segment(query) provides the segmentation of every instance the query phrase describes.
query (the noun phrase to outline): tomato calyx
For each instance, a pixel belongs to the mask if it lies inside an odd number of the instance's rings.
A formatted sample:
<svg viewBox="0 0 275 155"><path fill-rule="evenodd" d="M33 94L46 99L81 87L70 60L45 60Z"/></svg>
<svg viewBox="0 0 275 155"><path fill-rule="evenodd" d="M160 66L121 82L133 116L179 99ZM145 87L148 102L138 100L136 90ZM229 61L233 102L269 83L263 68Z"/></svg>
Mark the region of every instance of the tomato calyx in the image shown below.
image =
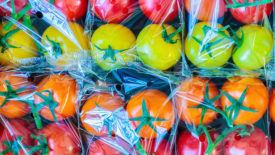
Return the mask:
<svg viewBox="0 0 275 155"><path fill-rule="evenodd" d="M13 45L11 45L7 43L8 42L8 38L9 38L13 35L19 31L21 30L18 28L13 30L12 30L5 34L7 35L4 36L0 35L0 47L2 47L1 49L1 53L4 53L7 49L12 48L21 48Z"/></svg>
<svg viewBox="0 0 275 155"><path fill-rule="evenodd" d="M142 155L148 155L148 154L143 147L140 142L139 140L136 144L136 150L137 154Z"/></svg>
<svg viewBox="0 0 275 155"><path fill-rule="evenodd" d="M23 138L22 136L18 136L18 137L13 140L15 141L9 141L7 140L2 143L6 146L7 146L7 149L3 150L5 151L0 152L0 154L5 154L11 152L14 154L12 155L18 155L20 150L22 149L22 142L21 142Z"/></svg>
<svg viewBox="0 0 275 155"><path fill-rule="evenodd" d="M53 50L52 54L56 57L54 58L57 58L62 55L62 51L60 43L58 43L52 40L46 35L47 40L52 44L52 52ZM48 52L44 51L43 54L47 53Z"/></svg>
<svg viewBox="0 0 275 155"><path fill-rule="evenodd" d="M128 120L133 121L139 121L141 122L137 128L136 127L136 132L139 133L142 128L146 125L147 125L156 132L159 133L156 128L152 123L156 121L168 121L167 119L163 119L150 116L150 114L147 108L145 99L143 99L142 104L142 115L141 117L131 118Z"/></svg>
<svg viewBox="0 0 275 155"><path fill-rule="evenodd" d="M45 155L49 153L49 148L47 140L45 136L44 135L34 136L36 135L31 135L31 137L37 141L38 141L39 144L35 146L33 146L27 147L29 146L25 147L31 149L28 152L29 154L34 153L40 151L42 152L39 154Z"/></svg>
<svg viewBox="0 0 275 155"><path fill-rule="evenodd" d="M105 60L109 58L113 61L116 61L116 57L115 59L116 54L123 52L127 50L128 50L130 49L119 50L115 50L109 45L108 44L108 49L102 49L98 46L94 44L94 45L98 50L103 51L105 52L103 56L104 61Z"/></svg>
<svg viewBox="0 0 275 155"><path fill-rule="evenodd" d="M246 7L244 8L247 9L247 7L256 6L258 10L258 6L261 5L271 3L274 1L272 0L256 0L253 2L248 2L248 0L244 0L244 2L242 3L237 2L236 0L232 0L233 4L232 4L227 0L226 1L227 4L229 4L225 6L228 8L230 8L234 9L242 7Z"/></svg>
<svg viewBox="0 0 275 155"><path fill-rule="evenodd" d="M172 44L176 44L178 40L177 38L177 40L173 40L173 39L176 35L184 30L184 27L181 27L179 28L174 32L168 35L167 30L162 24L163 31L162 32L162 36L165 41L166 42Z"/></svg>

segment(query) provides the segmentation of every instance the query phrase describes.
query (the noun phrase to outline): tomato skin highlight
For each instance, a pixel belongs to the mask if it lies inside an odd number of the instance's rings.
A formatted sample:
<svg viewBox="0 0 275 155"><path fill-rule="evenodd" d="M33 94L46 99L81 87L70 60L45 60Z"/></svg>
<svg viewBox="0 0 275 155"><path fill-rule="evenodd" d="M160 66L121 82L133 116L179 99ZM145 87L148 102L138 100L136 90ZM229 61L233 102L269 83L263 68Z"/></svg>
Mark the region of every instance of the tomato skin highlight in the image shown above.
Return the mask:
<svg viewBox="0 0 275 155"><path fill-rule="evenodd" d="M106 0L102 2L101 0L90 0L91 6L93 10L97 17L101 18L100 19L109 23L121 23L128 19L133 14L137 7L137 0Z"/></svg>
<svg viewBox="0 0 275 155"><path fill-rule="evenodd" d="M173 155L173 148L166 139L141 139L140 142L143 147L143 148L149 155L153 154L158 155Z"/></svg>
<svg viewBox="0 0 275 155"><path fill-rule="evenodd" d="M156 23L165 23L170 21L176 18L178 15L180 11L182 4L181 0L143 0L139 0L139 5L143 13L152 21Z"/></svg>

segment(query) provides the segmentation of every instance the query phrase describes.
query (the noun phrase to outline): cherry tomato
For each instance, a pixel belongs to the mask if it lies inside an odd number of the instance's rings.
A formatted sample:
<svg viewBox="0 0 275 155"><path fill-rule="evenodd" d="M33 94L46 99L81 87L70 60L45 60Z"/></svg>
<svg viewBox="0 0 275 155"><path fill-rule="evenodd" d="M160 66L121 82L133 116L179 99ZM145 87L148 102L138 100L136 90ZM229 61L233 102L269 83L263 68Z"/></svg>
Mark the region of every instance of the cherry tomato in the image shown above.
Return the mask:
<svg viewBox="0 0 275 155"><path fill-rule="evenodd" d="M204 155L207 149L208 145L208 141L206 135L204 134L199 135L197 138L193 136L191 132L183 131L179 136L177 140L177 154L180 155ZM210 155L222 155L222 144L218 144L211 153ZM212 141L214 141L218 138L219 134L217 132L213 131L212 130L209 134Z"/></svg>
<svg viewBox="0 0 275 155"><path fill-rule="evenodd" d="M63 12L63 13L67 18L67 20L72 21L72 20L76 20L80 18L85 15L85 14L87 10L88 0L54 0L53 3L54 6ZM48 1L50 0L46 0Z"/></svg>
<svg viewBox="0 0 275 155"><path fill-rule="evenodd" d="M180 9L181 11L181 7L182 3L181 0L143 0L139 0L139 5L144 14L152 21L156 23L165 23L170 21L174 19L178 16Z"/></svg>
<svg viewBox="0 0 275 155"><path fill-rule="evenodd" d="M0 102L3 107L0 107L0 114L8 118L18 118L22 117L26 115L30 112L30 108L28 104L17 100L23 100L23 98L32 93L32 89L34 89L33 85L28 81L28 76L25 74L17 72L11 71L5 71L0 73ZM2 93L8 93L6 94L1 94Z"/></svg>
<svg viewBox="0 0 275 155"><path fill-rule="evenodd" d="M163 139L141 139L140 142L143 147L144 150L150 155L154 154L157 155L173 155L173 148L169 142L167 140Z"/></svg>
<svg viewBox="0 0 275 155"><path fill-rule="evenodd" d="M35 125L29 121L22 119L13 119L6 121L4 125L4 123L0 124L0 152L4 151L5 150L9 148L7 146L3 144L5 140L6 141L9 141L12 146L13 141L14 143L17 137L18 141L21 135L22 137L22 144L26 146L34 146L35 142L34 141L30 136L35 134ZM24 151L22 148L18 148L18 150L19 152L16 151L19 155L25 155ZM8 153L4 154L6 155L13 155L12 151ZM25 151L28 151L28 149L24 147ZM14 150L16 148L13 148L13 152Z"/></svg>
<svg viewBox="0 0 275 155"><path fill-rule="evenodd" d="M108 71L117 67L124 66L128 64L130 62L134 62L135 60L136 55L136 51L134 47L136 42L136 38L134 34L131 30L124 26L119 24L105 24L97 29L94 33L91 39L92 49L92 55L96 63L103 69Z"/></svg>
<svg viewBox="0 0 275 155"><path fill-rule="evenodd" d="M271 93L270 100L270 116L274 123L275 121L275 89L273 89Z"/></svg>
<svg viewBox="0 0 275 155"><path fill-rule="evenodd" d="M201 124L201 119L203 111L203 108L189 108L198 106L203 103L206 104L210 104L216 106L214 107L219 107L220 105L220 101L218 98L215 102L210 102L205 99L207 93L208 93L209 97L209 99L213 99L219 95L219 92L216 86L213 82L206 78L198 77L193 77L195 78L190 78L182 82L180 86L179 86L176 94L175 95L175 101L177 109L177 112L180 117L182 121L184 121L189 124L194 125L192 124L197 125ZM208 111L205 112L202 124L207 124L213 121L217 117L218 113L214 111L205 109L206 110ZM205 91L208 85L208 92Z"/></svg>
<svg viewBox="0 0 275 155"><path fill-rule="evenodd" d="M69 38L66 36L61 32L52 26L49 26L44 32L42 36L42 42L46 47L49 46L51 47L51 50L45 52L46 57L48 62L57 68L63 69L64 68L69 66L67 65L71 65L84 59L90 49L89 42L87 35L84 34L84 29L78 24L73 22L69 22L69 25L74 35L72 37L74 38ZM75 3L77 2L72 2Z"/></svg>
<svg viewBox="0 0 275 155"><path fill-rule="evenodd" d="M128 116L134 129L136 129L137 133L143 138L155 138L158 136L166 134L171 128L173 125L175 121L175 111L171 101L169 100L167 95L157 90L152 89L148 89L140 92L133 96L128 103L126 109L128 113Z"/></svg>
<svg viewBox="0 0 275 155"><path fill-rule="evenodd" d="M219 24L218 25L216 30L211 28L211 23L209 22L198 22L200 23L196 24L193 30L192 35L188 34L185 40L185 53L187 57L192 63L198 67L207 68L216 68L224 65L228 61L231 56L233 49L233 42L227 39L223 36L219 34L219 35L215 33L213 35L213 31L219 31L217 30L223 28L223 26ZM220 31L224 33L229 37L231 36L227 30ZM205 29L209 29L206 31L205 33Z"/></svg>
<svg viewBox="0 0 275 155"><path fill-rule="evenodd" d="M271 147L272 153L272 155L275 155L275 141L272 141L272 146L271 144L272 149Z"/></svg>
<svg viewBox="0 0 275 155"><path fill-rule="evenodd" d="M231 77L222 87L222 91L226 93L228 95L222 95L221 99L221 103L224 111L227 105L227 109L231 106L233 101L228 99L228 97L233 97L235 100L234 107L239 107L241 108L235 108L233 116L238 115L233 123L237 125L238 124L254 123L261 119L268 107L269 101L269 96L268 91L266 87L262 81L256 78L252 77ZM245 96L242 100L241 96ZM236 109L239 109L239 112L235 114L238 110ZM247 110L248 107L251 110Z"/></svg>
<svg viewBox="0 0 275 155"><path fill-rule="evenodd" d="M142 30L139 34L137 38L137 53L142 62L146 65L153 68L153 69L162 70L166 70L170 68L176 64L179 60L181 56L182 47L181 38L180 34L178 34L177 30L172 26L166 24L162 25L156 24L150 24Z"/></svg>
<svg viewBox="0 0 275 155"><path fill-rule="evenodd" d="M62 154L71 155L79 155L81 152L81 147L80 138L75 128L75 127L67 125L63 123L58 124L54 123L53 123L49 125L48 125L41 130L37 133L37 136L44 135L46 138L48 143L49 151L48 155L58 155Z"/></svg>
<svg viewBox="0 0 275 155"><path fill-rule="evenodd" d="M73 116L76 112L76 108L78 103L77 99L78 91L78 86L76 82L73 78L68 75L64 74L52 74L43 79L38 85L37 88L38 86L37 92L41 94L43 96L49 98L47 99L52 99L57 103L57 107L54 108L55 114L57 120L63 120ZM46 119L54 122L54 118L49 107L49 106L47 106L42 108L39 112L40 115ZM34 95L35 104L40 104L46 100L43 99L38 95ZM52 94L53 98L50 98ZM50 106L54 106L55 105L50 105Z"/></svg>
<svg viewBox="0 0 275 155"><path fill-rule="evenodd" d="M192 17L193 16L199 20L205 21L218 20L214 18L219 18L223 16L227 11L226 4L224 0L202 0L198 1L190 0L184 0L184 4L186 9L189 13Z"/></svg>
<svg viewBox="0 0 275 155"><path fill-rule="evenodd" d="M103 1L99 0L90 0L91 2L91 6L94 12L100 19L105 21L109 23L120 23L125 21L126 20L133 14L137 7L137 0L107 0Z"/></svg>
<svg viewBox="0 0 275 155"><path fill-rule="evenodd" d="M124 101L121 98L121 96L115 93L114 94L107 92L100 92L92 95L84 104L81 111L81 121L85 129L92 134L96 136L106 136L109 134L107 126L104 126L101 128L98 127L98 124L92 122L93 120L98 119L104 119L99 116L101 115L91 114L92 110L93 110L98 106L103 109L109 111L113 111L123 106L124 105Z"/></svg>
<svg viewBox="0 0 275 155"><path fill-rule="evenodd" d="M256 25L246 25L242 27L237 31L237 34L239 38L243 37L243 40L239 46L238 45L235 51L234 50L233 59L234 62L239 68L249 70L254 70L259 69L265 66L265 64L269 62L270 60L270 55L273 49L273 38L272 33L269 29ZM243 36L242 37L242 32L243 32Z"/></svg>
<svg viewBox="0 0 275 155"><path fill-rule="evenodd" d="M234 131L227 135L223 141L223 145L224 155L237 155L241 154L246 155L269 155L271 152L270 143L267 137L264 132L260 129L256 127L255 127L254 131L248 136L243 137L239 136L238 132Z"/></svg>
<svg viewBox="0 0 275 155"><path fill-rule="evenodd" d="M230 8L230 13L231 11L232 16L240 22L246 24L250 24L257 23L262 21L270 15L272 11L273 5L273 3L269 3L267 4L257 5L244 7L234 8ZM236 0L235 3L243 3L246 1L244 0ZM252 3L256 2L256 0L248 0L247 3ZM232 0L228 0L229 4L230 5L234 4Z"/></svg>
<svg viewBox="0 0 275 155"><path fill-rule="evenodd" d="M0 15L3 16L11 16L11 11L12 9L11 4L11 0L7 1L8 0L0 0L0 4L2 4L6 3L5 5L1 5L0 8ZM16 13L19 13L22 9L26 7L26 6L29 2L29 0L13 0L14 2L15 9ZM31 16L32 14L31 10L29 10L26 14Z"/></svg>

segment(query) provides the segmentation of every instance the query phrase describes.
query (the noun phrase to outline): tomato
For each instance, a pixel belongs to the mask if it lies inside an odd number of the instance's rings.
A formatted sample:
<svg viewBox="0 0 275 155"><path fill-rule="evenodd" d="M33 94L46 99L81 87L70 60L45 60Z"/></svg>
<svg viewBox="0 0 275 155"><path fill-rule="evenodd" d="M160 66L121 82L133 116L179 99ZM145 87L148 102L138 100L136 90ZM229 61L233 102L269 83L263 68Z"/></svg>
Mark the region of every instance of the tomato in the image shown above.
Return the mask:
<svg viewBox="0 0 275 155"><path fill-rule="evenodd" d="M233 49L233 42L227 39L219 34L213 32L224 27L222 25L218 24L217 29L215 29L211 30L211 23L209 22L201 22L197 24L196 24L193 30L192 35L188 34L185 40L185 53L187 57L192 63L198 67L207 68L216 68L220 66L222 66L228 61L231 56ZM224 33L229 37L231 36L227 30L222 30L224 31L219 31ZM205 33L205 29L210 29L206 32Z"/></svg>
<svg viewBox="0 0 275 155"><path fill-rule="evenodd" d="M54 0L53 3L53 5L57 8L62 11L62 13L66 16L68 21L76 20L80 18L85 15L85 14L87 10L88 0ZM50 0L46 0L48 1Z"/></svg>
<svg viewBox="0 0 275 155"><path fill-rule="evenodd" d="M9 30L10 31L6 31L3 29L7 22L2 22L0 25L0 36L1 40L0 45L0 63L1 65L10 66L17 66L26 65L31 63L35 57L38 57L38 50L36 45L33 39L27 34L24 31L13 25ZM9 37L10 34L14 34L10 36ZM9 47L7 45L8 43Z"/></svg>
<svg viewBox="0 0 275 155"><path fill-rule="evenodd" d="M33 86L28 80L28 76L25 74L17 72L11 71L5 71L0 73L0 102L3 107L0 107L0 114L8 118L18 118L22 117L26 115L30 112L30 108L28 104L17 100L22 100L28 95L32 93ZM1 94L2 93L8 93L6 94Z"/></svg>
<svg viewBox="0 0 275 155"><path fill-rule="evenodd" d="M90 48L88 39L87 35L84 34L84 30L81 26L76 23L72 22L69 22L69 25L74 35L72 37L74 37L70 39L61 32L53 27L54 26L49 26L44 32L42 36L42 43L46 46L50 46L52 50L46 51L45 50L45 54L47 57L48 62L56 67L61 69L70 65L77 63L77 62L82 60L87 57L88 56L86 56Z"/></svg>
<svg viewBox="0 0 275 155"><path fill-rule="evenodd" d="M119 24L105 24L97 29L94 33L91 39L92 49L92 55L95 61L102 69L106 70L110 70L114 68L126 65L131 62L135 61L136 51L134 47L136 42L136 38L134 34L131 30L124 26Z"/></svg>
<svg viewBox="0 0 275 155"><path fill-rule="evenodd" d="M249 155L268 155L271 153L270 144L270 143L267 137L264 132L260 129L256 127L255 127L254 131L248 136L243 137L239 136L238 132L234 131L227 135L223 141L223 145L224 155L234 155L238 154Z"/></svg>
<svg viewBox="0 0 275 155"><path fill-rule="evenodd" d="M12 145L13 141L14 143L17 137L18 141L21 135L22 137L22 141L21 141L24 146L34 146L35 143L34 140L29 136L35 134L35 125L29 121L22 119L13 119L6 121L5 124L0 124L0 153L9 148L7 146L3 144L5 140L11 142L8 144ZM18 147L18 152L14 149L16 148L11 148L16 152L20 154L18 155L25 155L23 149ZM13 155L12 151L8 153L4 154L6 155ZM28 151L28 149L24 147L25 151ZM14 146L16 145L15 143Z"/></svg>
<svg viewBox="0 0 275 155"><path fill-rule="evenodd" d="M139 5L143 13L152 21L156 23L165 23L170 21L174 19L178 16L180 9L181 11L181 7L182 3L181 0L172 0L174 1L168 0L139 0Z"/></svg>
<svg viewBox="0 0 275 155"><path fill-rule="evenodd" d="M182 82L178 88L177 92L175 95L175 103L178 110L177 112L181 119L181 120L186 122L187 123L192 125L207 124L211 123L217 117L218 113L203 107L195 109L190 107L194 107L198 106L203 103L206 104L210 104L218 108L220 105L220 101L218 98L215 102L210 102L205 99L207 93L208 93L209 97L209 99L213 99L219 95L219 92L216 86L213 82L206 78L198 77L194 77L186 80ZM204 110L204 117L202 122L201 123L201 119L203 112ZM205 91L208 85L208 92Z"/></svg>
<svg viewBox="0 0 275 155"><path fill-rule="evenodd" d="M78 91L78 86L76 82L73 78L68 75L64 74L52 74L43 79L38 85L38 89L36 91L43 96L53 100L55 101L57 105L54 109L57 120L63 120L73 116L76 112L76 108L78 103L77 99ZM49 106L44 106L39 112L40 115L46 119L54 122L54 118L49 107ZM37 95L34 95L35 104L40 104L46 101L36 94ZM52 94L53 98L50 98ZM54 106L55 105L50 105L50 106Z"/></svg>
<svg viewBox="0 0 275 155"><path fill-rule="evenodd" d="M271 119L275 122L275 89L273 89L270 96L270 108L269 106L270 110L270 115Z"/></svg>
<svg viewBox="0 0 275 155"><path fill-rule="evenodd" d="M208 146L208 142L207 138L205 134L201 134L198 138L194 137L191 132L183 131L185 132L180 133L180 134L177 140L177 154L180 155L204 155L206 151ZM222 155L222 144L218 144L213 150L210 155ZM215 131L210 131L209 134L212 141L214 141L218 138L219 134Z"/></svg>
<svg viewBox="0 0 275 155"><path fill-rule="evenodd" d="M126 109L128 113L128 116L134 129L136 129L136 132L143 138L155 138L158 136L166 134L171 128L173 125L175 121L175 111L171 101L169 100L167 95L157 90L153 89L148 89L140 92L134 95L129 101L127 105Z"/></svg>
<svg viewBox="0 0 275 155"><path fill-rule="evenodd" d="M11 16L11 11L12 9L11 4L11 0L7 1L8 0L0 0L0 15L3 16ZM26 6L29 2L29 0L12 0L14 1L15 9L16 13L19 13L22 9L26 7ZM29 10L26 14L31 16L32 14L31 10ZM1 5L3 4L6 3L6 7L5 5Z"/></svg>
<svg viewBox="0 0 275 155"><path fill-rule="evenodd" d="M115 93L114 94L107 92L101 92L93 94L86 102L85 102L83 106L80 114L82 123L85 129L92 134L96 136L106 136L109 134L108 129L108 127L106 125L102 127L97 124L92 122L93 121L96 119L103 121L104 121L104 117L103 119L100 115L94 114L97 112L95 111L93 112L97 106L98 106L103 109L109 111L113 111L119 108L124 106L124 102L121 98L121 96Z"/></svg>
<svg viewBox="0 0 275 155"><path fill-rule="evenodd" d="M204 0L198 1L188 0L184 0L184 4L186 9L189 13L191 16L195 16L192 18L196 18L199 20L205 21L209 21L216 20L224 15L227 11L226 4L224 0Z"/></svg>
<svg viewBox="0 0 275 155"><path fill-rule="evenodd" d="M109 23L120 23L125 21L126 20L133 14L137 7L137 0L122 0L124 1L118 0L107 0L103 1L99 0L90 0L91 6L94 12L100 19L105 21Z"/></svg>
<svg viewBox="0 0 275 155"><path fill-rule="evenodd" d="M227 95L223 94L221 98L221 102L224 112L227 105L227 109L231 106L233 101L228 99L229 96L233 97L236 100L233 106L234 107L239 107L241 108L236 108L233 112L233 116L237 116L233 123L236 125L241 124L251 123L252 124L256 122L260 119L262 118L268 107L269 101L269 96L268 91L266 87L262 81L256 78L252 77L231 77L227 82L226 81L222 87L222 91L226 93ZM242 100L241 96L245 96ZM248 107L251 110L247 110ZM236 113L238 110L236 109L239 109L238 113ZM250 111L253 110L255 111Z"/></svg>
<svg viewBox="0 0 275 155"><path fill-rule="evenodd" d="M42 135L46 137L48 143L49 151L48 155L58 155L62 154L71 155L79 155L81 152L81 147L80 138L74 126L70 126L63 123L58 124L54 123L48 125L38 132L37 135L38 136Z"/></svg>
<svg viewBox="0 0 275 155"><path fill-rule="evenodd" d="M273 3L267 3L269 4L256 5L248 7L230 8L230 13L231 11L232 16L240 22L246 24L250 24L257 23L262 21L271 14L273 6ZM243 3L246 1L244 0L236 0L235 4L236 3ZM256 2L256 0L248 0L247 3L251 3ZM234 4L232 0L229 0L229 5L230 5Z"/></svg>
<svg viewBox="0 0 275 155"><path fill-rule="evenodd" d="M144 150L150 155L154 154L157 155L173 155L173 147L171 145L167 140L163 139L141 139L141 142L140 142L143 147Z"/></svg>
<svg viewBox="0 0 275 155"><path fill-rule="evenodd" d="M242 38L242 30L243 32L243 40L239 47L238 46L233 55L233 60L236 65L242 69L250 70L254 70L259 69L265 66L265 64L269 62L271 58L269 58L273 48L273 38L272 33L269 29L256 25L246 25L242 27L237 31L237 33L238 37Z"/></svg>
<svg viewBox="0 0 275 155"><path fill-rule="evenodd" d="M275 141L272 141L272 146L271 144L272 149L271 147L272 151L272 155L275 155Z"/></svg>
<svg viewBox="0 0 275 155"><path fill-rule="evenodd" d="M166 24L162 25L154 24L150 24L142 30L139 34L137 38L137 45L136 47L138 56L144 64L155 69L160 70L166 70L170 68L176 64L179 60L181 56L182 46L181 40L181 36L177 33L180 33L172 26ZM165 34L166 32L167 36Z"/></svg>

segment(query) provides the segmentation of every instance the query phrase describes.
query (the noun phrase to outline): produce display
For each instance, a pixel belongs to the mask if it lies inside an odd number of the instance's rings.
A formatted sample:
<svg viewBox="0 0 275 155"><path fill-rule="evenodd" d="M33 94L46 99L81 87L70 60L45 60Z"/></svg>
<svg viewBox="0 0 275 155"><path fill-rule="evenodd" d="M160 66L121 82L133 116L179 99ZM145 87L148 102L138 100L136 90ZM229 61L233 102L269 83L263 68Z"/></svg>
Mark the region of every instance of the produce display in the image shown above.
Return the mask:
<svg viewBox="0 0 275 155"><path fill-rule="evenodd" d="M275 6L273 0L0 0L0 155L47 155L201 155L268 155L275 154L275 94L274 13Z"/></svg>

